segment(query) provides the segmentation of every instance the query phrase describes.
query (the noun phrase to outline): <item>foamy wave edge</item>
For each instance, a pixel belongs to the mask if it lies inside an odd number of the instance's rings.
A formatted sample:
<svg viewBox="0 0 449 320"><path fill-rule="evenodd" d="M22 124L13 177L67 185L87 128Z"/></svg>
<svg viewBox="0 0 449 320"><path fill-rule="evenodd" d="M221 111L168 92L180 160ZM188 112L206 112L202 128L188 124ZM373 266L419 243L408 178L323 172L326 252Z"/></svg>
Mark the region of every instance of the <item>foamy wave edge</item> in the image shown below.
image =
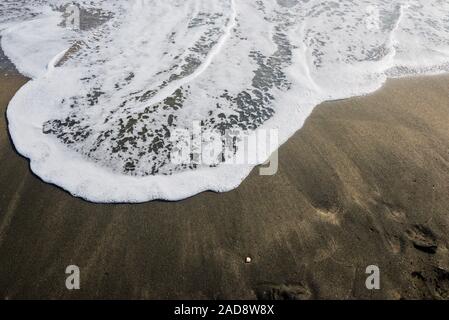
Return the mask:
<svg viewBox="0 0 449 320"><path fill-rule="evenodd" d="M18 152L29 159L32 171L46 182L54 184L63 188L75 196L83 198L89 201L103 203L144 202L158 199L172 201L181 200L205 191L224 192L232 190L239 186L250 173L254 165L229 166L225 165L214 168L200 168L196 170L183 172L168 176L133 177L114 173L84 158L75 152L70 152L53 138L43 135L39 114L30 112L29 106L45 102L46 96L39 96L40 88L40 81L47 81L51 72L58 72L51 69L37 80L30 81L15 95L8 106L7 115L11 137ZM301 128L316 106L330 97L323 95L301 105L301 109L293 107L279 109L272 118L260 128L279 128L280 145L284 143L296 132ZM375 83L371 86L345 94L331 96L334 100L372 93L383 85L388 77L411 75L393 71L404 66L392 64L382 71L383 80ZM447 72L440 60L437 64L414 65L412 74L433 74ZM293 101L281 98L277 104L294 105Z"/></svg>

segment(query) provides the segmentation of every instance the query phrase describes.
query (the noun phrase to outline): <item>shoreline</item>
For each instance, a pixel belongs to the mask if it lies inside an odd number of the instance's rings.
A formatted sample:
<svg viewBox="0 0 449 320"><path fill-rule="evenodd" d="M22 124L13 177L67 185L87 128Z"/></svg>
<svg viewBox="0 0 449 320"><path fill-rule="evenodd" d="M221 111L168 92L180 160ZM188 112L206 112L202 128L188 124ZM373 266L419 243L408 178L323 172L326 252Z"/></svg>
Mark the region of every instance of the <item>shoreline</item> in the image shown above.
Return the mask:
<svg viewBox="0 0 449 320"><path fill-rule="evenodd" d="M447 121L449 113L449 75L389 79L380 90L365 96L324 103L316 107L304 126L279 149L279 173L272 177L258 176L256 170L235 190L221 194L206 192L179 202L158 201L141 204L93 204L73 197L58 187L46 184L31 173L28 160L18 155L5 137L5 118L6 104L25 79L13 76L1 77L0 102L2 110L0 153L4 169L0 172L0 257L0 298L74 298L199 299L210 298L237 299L278 297L332 299L386 299L449 298L449 218L447 214L449 183L449 133ZM65 266L76 263L82 270L82 291L72 292L65 291ZM364 287L366 266L375 264L380 266L382 291L369 291ZM247 256L252 258L252 264L244 263Z"/></svg>
<svg viewBox="0 0 449 320"><path fill-rule="evenodd" d="M231 191L235 189L250 175L251 171L257 170L262 165L256 165L249 168L242 176L234 177L232 181L224 184L218 183L219 188L213 183L213 178L220 179L220 176L229 176L229 173L224 170L226 166L220 166L223 168L217 168L215 172L209 176L207 173L199 176L199 180L211 180L204 186L200 187L198 191L191 192L186 190L174 194L166 191L153 198L146 199L145 193L142 189L150 190L145 180L149 176L141 177L135 180L133 176L121 175L118 181L128 185L123 193L114 192L118 194L137 193L136 198L129 198L129 201L121 200L122 197L114 195L109 195L112 191L106 193L111 197L110 200L103 198L104 191L91 191L86 193L78 194L78 187L74 186L66 181L68 179L59 179L49 178L49 180L41 178L47 174L46 170L39 169L37 172L33 172L39 179L49 184L60 188L73 196L94 204L142 204L153 201L164 201L173 202L182 201L189 198L194 197L204 192L210 192L223 193ZM361 98L369 96L384 88L390 81L398 81L402 79L407 80L424 78L429 77L449 76L449 73L440 73L436 74L413 75L387 79L378 90L368 93L345 98L324 101L313 107L311 112L319 106L334 103L343 102L347 100ZM88 172L87 177L98 175L97 179L103 180L118 178L113 175L110 176L107 169L103 173L103 169L86 160ZM184 184L190 179L195 179L195 172L188 171L177 174L176 179L172 179L174 184ZM153 187L157 189L166 189L164 180L165 176L161 175L161 179L157 179L153 180ZM28 82L33 80L21 74L17 71L10 71L4 75L9 75ZM301 131L302 127L292 134L284 134L282 140L281 146L287 142L290 138L286 138L287 136L291 137ZM104 182L93 188L95 185L88 185L90 188L102 190L109 184ZM14 147L21 157L23 153L27 153L27 151L19 152L17 148L27 150L26 147ZM53 168L53 171L60 173L59 176L63 174L64 170ZM8 132L12 144L13 138L12 133ZM62 53L59 53L53 60L57 59ZM66 171L74 171L65 167ZM23 156L30 161L29 156ZM46 161L56 163L59 161ZM50 62L49 66L55 64ZM110 183L114 184L112 179ZM278 152L279 146L276 150Z"/></svg>

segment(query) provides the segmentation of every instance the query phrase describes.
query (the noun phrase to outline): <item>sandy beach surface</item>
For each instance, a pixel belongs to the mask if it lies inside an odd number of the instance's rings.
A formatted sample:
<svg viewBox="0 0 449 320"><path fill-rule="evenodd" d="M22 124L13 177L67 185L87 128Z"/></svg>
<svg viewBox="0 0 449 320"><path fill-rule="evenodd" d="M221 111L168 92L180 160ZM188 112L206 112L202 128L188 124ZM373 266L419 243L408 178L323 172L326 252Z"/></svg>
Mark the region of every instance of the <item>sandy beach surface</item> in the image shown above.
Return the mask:
<svg viewBox="0 0 449 320"><path fill-rule="evenodd" d="M0 76L0 105L2 114L0 125L0 299L49 298L78 299L82 298L167 299L189 298L198 299L258 298L263 299L392 299L449 298L449 76L390 80L384 88L369 96L325 103L316 108L304 127L280 149L279 172L273 176L260 176L257 169L238 189L225 194L205 193L180 202L155 202L137 205L97 205L75 198L57 187L44 183L30 172L28 160L15 153L8 135L5 113L9 100L26 80L19 76ZM81 290L69 292L65 286L65 268L72 264L79 266L81 273ZM381 274L381 290L370 291L365 287L366 269L370 265L379 266ZM251 263L245 263L246 257L251 257Z"/></svg>

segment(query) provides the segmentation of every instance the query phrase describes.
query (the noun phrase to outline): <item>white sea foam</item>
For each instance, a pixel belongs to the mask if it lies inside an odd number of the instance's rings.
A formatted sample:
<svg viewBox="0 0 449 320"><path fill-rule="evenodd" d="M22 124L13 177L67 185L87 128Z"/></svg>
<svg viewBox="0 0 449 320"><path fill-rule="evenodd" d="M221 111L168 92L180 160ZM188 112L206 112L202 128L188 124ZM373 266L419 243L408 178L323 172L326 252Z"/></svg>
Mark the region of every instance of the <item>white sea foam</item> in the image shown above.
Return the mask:
<svg viewBox="0 0 449 320"><path fill-rule="evenodd" d="M21 73L32 78L38 78L47 72L47 65L56 55L70 46L70 40L73 35L68 29L58 26L61 20L60 14L50 10L48 13L32 20L15 24L2 33L2 47L4 52L8 57L16 66Z"/></svg>
<svg viewBox="0 0 449 320"><path fill-rule="evenodd" d="M388 77L424 73L446 72L449 61L449 4L439 0L346 0L334 1L312 0L184 0L84 1L82 7L108 14L103 24L77 32L67 30L61 23L64 1L42 1L15 10L13 2L0 3L0 26L3 49L20 71L34 78L18 92L9 105L7 114L11 136L18 151L30 159L32 170L44 180L58 185L76 195L95 202L139 202L157 199L178 200L206 190L227 191L237 187L253 168L253 164L207 166L202 164L180 165L172 162L170 156L176 145L172 138L174 130L191 128L199 120L204 128L225 132L232 130L251 132L258 129L278 129L282 144L301 127L316 105L325 100L345 98L369 93L379 88ZM67 58L61 66L53 67L63 55ZM7 12L14 12L13 18L5 18ZM64 55L71 45L70 55Z"/></svg>

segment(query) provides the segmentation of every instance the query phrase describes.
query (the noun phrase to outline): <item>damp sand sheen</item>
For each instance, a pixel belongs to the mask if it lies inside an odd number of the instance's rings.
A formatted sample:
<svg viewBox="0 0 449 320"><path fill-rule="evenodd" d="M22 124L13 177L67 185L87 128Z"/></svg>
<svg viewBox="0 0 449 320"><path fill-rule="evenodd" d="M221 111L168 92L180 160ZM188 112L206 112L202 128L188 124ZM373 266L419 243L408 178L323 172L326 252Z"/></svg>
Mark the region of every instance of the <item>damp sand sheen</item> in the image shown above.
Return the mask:
<svg viewBox="0 0 449 320"><path fill-rule="evenodd" d="M375 92L389 78L425 74L445 73L449 67L449 4L444 1L429 0L379 1L226 0L140 1L80 1L83 10L107 17L101 24L74 31L62 25L65 1L46 0L29 3L20 1L0 3L1 48L18 70L32 79L12 98L7 111L10 134L17 151L29 159L32 171L45 181L60 186L74 195L95 202L143 202L157 199L179 200L207 190L222 192L234 189L247 177L256 164L178 164L171 161L176 145L175 133L181 130L190 131L195 123L200 123L202 130L214 130L222 133L236 131L249 132L276 130L281 144L301 128L315 106L324 101L348 98ZM77 47L62 64L57 64L73 46Z"/></svg>

